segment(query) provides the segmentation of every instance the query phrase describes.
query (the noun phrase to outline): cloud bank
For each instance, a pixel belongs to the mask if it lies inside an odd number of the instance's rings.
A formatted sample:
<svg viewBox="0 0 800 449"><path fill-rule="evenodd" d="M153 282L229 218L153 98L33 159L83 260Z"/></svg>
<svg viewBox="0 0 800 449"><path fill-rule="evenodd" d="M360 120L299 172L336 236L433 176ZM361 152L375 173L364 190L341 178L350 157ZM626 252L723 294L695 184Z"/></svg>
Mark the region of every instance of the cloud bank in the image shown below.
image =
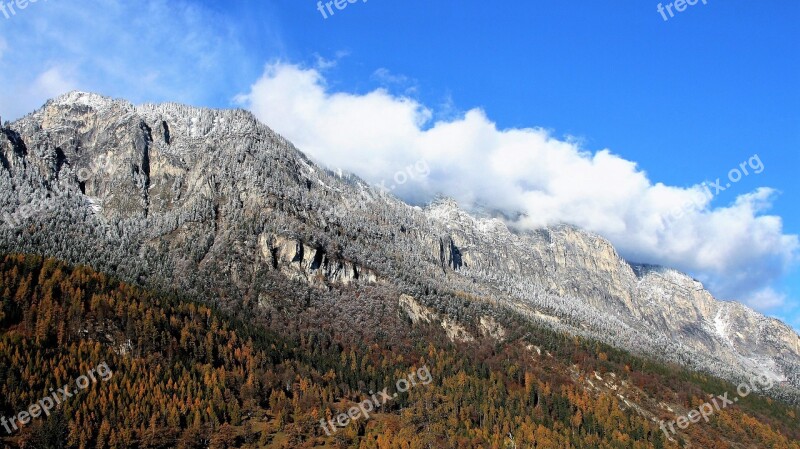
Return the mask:
<svg viewBox="0 0 800 449"><path fill-rule="evenodd" d="M284 63L269 63L262 77L238 101L309 155L328 166L354 172L371 182L391 185L397 173L423 160L431 169L431 175L397 187L394 193L412 203L424 203L439 194L453 197L465 208L489 207L513 217L508 224L525 230L561 223L573 224L607 237L628 260L670 266L695 275L720 298L741 300L762 311L788 306L786 297L772 287L798 259L799 236L784 234L781 218L767 213L779 193L767 187L740 194L733 203L718 208L712 205L714 189L702 184L684 188L652 181L636 163L622 158L605 149L590 153L574 141L560 140L541 128L499 129L481 109L472 109L452 119L434 121L439 114L415 100L379 89L363 94L330 91L320 70ZM739 166L741 160L721 161L720 174ZM754 161L741 167L753 176L759 164ZM762 171L769 162L759 160Z"/></svg>

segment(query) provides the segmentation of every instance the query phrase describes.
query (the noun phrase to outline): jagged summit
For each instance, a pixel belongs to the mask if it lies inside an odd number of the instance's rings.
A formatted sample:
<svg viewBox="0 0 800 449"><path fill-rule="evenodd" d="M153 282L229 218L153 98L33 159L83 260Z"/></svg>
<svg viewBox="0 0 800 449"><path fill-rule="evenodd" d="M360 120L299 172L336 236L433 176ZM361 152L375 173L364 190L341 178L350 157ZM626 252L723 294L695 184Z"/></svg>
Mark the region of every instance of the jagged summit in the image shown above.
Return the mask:
<svg viewBox="0 0 800 449"><path fill-rule="evenodd" d="M0 250L46 254L76 263L84 263L139 284L171 288L200 297L269 304L264 288L266 271L323 289L365 284L387 286L414 298L444 291L501 306L555 329L600 340L628 350L702 370L733 380L767 369L792 395L800 385L800 337L787 326L741 305L719 301L690 277L673 271L629 264L606 239L572 226L560 225L529 232L512 232L501 219L472 217L451 199L442 199L425 208L412 207L350 176L321 169L287 141L245 111L203 109L171 103L139 105L84 92L71 92L47 103L42 109L16 122L0 138L0 215L8 218L0 229ZM480 325L476 317L452 312L466 330ZM36 205L35 214L18 214L22 206ZM439 304L441 313L458 306Z"/></svg>
<svg viewBox="0 0 800 449"><path fill-rule="evenodd" d="M230 111L236 111L243 116L255 117L250 112L242 109L221 109L193 106L172 102L155 103L147 102L139 105L135 105L131 102L125 99L120 99L97 93L77 90L74 90L58 96L46 102L43 108L50 106L86 106L98 111L101 111L112 106L123 105L139 110L143 112L149 111L170 112L175 113L189 111L196 111L217 114L224 114Z"/></svg>
<svg viewBox="0 0 800 449"><path fill-rule="evenodd" d="M96 93L75 90L59 96L51 100L48 104L67 106L87 106L96 109L103 109L108 107L113 104L127 104L132 106L132 104L125 100L116 99Z"/></svg>
<svg viewBox="0 0 800 449"><path fill-rule="evenodd" d="M431 218L445 220L454 220L475 222L475 218L460 207L458 203L455 199L448 197L440 197L435 200L425 209L427 213Z"/></svg>
<svg viewBox="0 0 800 449"><path fill-rule="evenodd" d="M57 97L47 102L38 112L46 110L52 107L84 107L99 113L115 108L128 112L140 114L145 118L156 118L162 116L183 126L188 130L190 134L197 135L197 129L205 127L206 133L218 130L222 132L239 131L246 131L256 132L260 130L271 130L265 125L260 123L251 112L240 108L228 109L217 109L184 105L179 103L144 103L140 105L135 105L127 100L114 98L95 93L75 90Z"/></svg>

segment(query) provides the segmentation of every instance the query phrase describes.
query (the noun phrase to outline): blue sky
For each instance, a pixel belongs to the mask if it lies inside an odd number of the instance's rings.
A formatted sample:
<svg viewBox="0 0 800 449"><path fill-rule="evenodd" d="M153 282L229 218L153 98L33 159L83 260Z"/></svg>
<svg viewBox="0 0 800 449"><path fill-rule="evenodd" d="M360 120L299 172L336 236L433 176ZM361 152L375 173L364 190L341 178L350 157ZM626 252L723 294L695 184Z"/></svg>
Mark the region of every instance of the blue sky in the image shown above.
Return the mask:
<svg viewBox="0 0 800 449"><path fill-rule="evenodd" d="M6 18L0 12L0 114L8 120L39 107L45 99L72 89L88 90L133 101L176 101L211 107L247 107L321 163L354 171L374 183L393 176L397 170L421 160L431 165L431 176L397 190L398 195L420 203L438 192L454 196L465 207L496 208L508 213L523 212L528 218L511 224L524 229L566 220L604 234L630 259L671 265L694 274L722 298L741 300L800 329L800 273L797 268L800 213L797 204L800 139L800 3L790 0L757 3L734 0L700 2L664 22L655 1L583 2L488 2L358 1L324 19L313 0L253 1L193 1L41 0ZM676 215L668 212L701 190L700 183L721 178L757 154L764 169Z"/></svg>

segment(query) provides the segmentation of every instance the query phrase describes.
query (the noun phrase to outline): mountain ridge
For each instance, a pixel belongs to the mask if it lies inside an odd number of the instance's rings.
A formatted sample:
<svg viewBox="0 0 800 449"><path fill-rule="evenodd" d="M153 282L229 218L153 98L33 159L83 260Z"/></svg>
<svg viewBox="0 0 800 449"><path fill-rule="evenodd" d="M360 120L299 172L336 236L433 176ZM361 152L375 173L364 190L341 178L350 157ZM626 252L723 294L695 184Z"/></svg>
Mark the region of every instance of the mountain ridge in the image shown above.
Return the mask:
<svg viewBox="0 0 800 449"><path fill-rule="evenodd" d="M411 206L359 180L321 169L293 145L244 110L216 110L169 103L138 105L93 94L72 92L47 102L43 107L4 128L0 151L3 214L18 215L21 206L39 201L51 204L61 221L49 216L20 217L20 226L0 230L0 249L43 253L108 269L141 284L166 285L198 293L228 289L227 297L259 295L258 277L263 270L276 270L293 279L326 288L350 284L390 283L416 297L430 290L450 290L501 303L554 328L611 342L619 347L715 374L730 380L765 373L781 383L782 393L796 398L800 382L800 337L786 324L734 302L718 301L693 278L668 268L634 264L622 259L607 239L566 224L524 233L515 232L498 218L476 218L446 199L424 208ZM61 233L69 243L54 240L52 233Z"/></svg>

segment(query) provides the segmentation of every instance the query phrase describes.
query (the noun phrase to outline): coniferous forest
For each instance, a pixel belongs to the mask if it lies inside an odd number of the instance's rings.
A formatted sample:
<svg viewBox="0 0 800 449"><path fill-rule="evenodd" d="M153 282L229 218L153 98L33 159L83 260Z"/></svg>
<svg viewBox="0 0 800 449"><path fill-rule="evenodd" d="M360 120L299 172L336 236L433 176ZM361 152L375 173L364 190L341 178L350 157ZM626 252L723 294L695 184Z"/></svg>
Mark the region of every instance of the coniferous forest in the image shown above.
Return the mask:
<svg viewBox="0 0 800 449"><path fill-rule="evenodd" d="M396 292L375 287L340 291L341 309L332 308L312 287L299 284L271 295L269 313L254 314L242 309L218 309L172 292L143 291L90 269L32 255L4 255L0 264L0 389L0 412L8 419L100 363L106 363L114 375L78 392L51 411L2 439L7 447L50 448L436 448L680 448L686 439L706 448L800 448L797 408L754 394L667 439L657 420L671 420L707 401L709 396L736 391L736 386L710 377L642 359L599 343L559 334L522 321L508 322L503 342L489 338L463 342L448 338L443 328L411 320L398 309ZM329 422L375 392L395 389L396 381L425 365L433 381L410 388L369 415L327 433L319 421ZM347 311L347 304L361 304L367 315L355 317Z"/></svg>

